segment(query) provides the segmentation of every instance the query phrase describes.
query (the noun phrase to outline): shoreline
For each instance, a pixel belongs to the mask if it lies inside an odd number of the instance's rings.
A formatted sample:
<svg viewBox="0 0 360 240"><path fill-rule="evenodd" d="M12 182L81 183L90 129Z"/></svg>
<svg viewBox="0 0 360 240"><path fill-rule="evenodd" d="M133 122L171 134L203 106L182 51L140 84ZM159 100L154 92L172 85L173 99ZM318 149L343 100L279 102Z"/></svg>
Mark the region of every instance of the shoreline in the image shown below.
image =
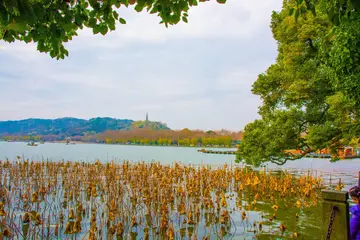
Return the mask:
<svg viewBox="0 0 360 240"><path fill-rule="evenodd" d="M103 143L90 142L80 141L71 141L68 145L87 144L92 144L107 145L111 145L130 146L138 146L157 147L172 147L191 148L205 148L224 149L237 149L237 147L236 146L230 147L210 146L189 146L169 145L153 145L147 144L149 145L141 144L128 144L110 143L111 144ZM57 141L50 141L44 142L44 144L53 143L61 143L65 144L68 142L64 140L59 140ZM0 142L17 143L27 143L27 141L8 141L0 140ZM34 143L39 143L39 145L43 145L38 142L36 142Z"/></svg>

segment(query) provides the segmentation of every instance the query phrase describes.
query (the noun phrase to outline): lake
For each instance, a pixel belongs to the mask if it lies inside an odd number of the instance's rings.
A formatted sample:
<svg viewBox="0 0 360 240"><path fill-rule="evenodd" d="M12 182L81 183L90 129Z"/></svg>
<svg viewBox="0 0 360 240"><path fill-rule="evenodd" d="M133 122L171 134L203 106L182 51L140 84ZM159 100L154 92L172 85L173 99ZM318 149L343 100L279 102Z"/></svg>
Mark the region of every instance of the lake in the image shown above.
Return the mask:
<svg viewBox="0 0 360 240"><path fill-rule="evenodd" d="M217 155L201 153L196 150L201 148L183 147L177 147L118 145L92 144L83 144L67 145L63 143L47 143L36 146L28 146L22 142L8 142L0 141L0 160L8 159L13 160L18 156L23 156L31 160L36 160L47 159L56 161L61 160L65 160L93 162L98 159L103 162L114 160L116 162L121 162L125 160L150 162L154 160L166 164L171 164L176 161L185 164L203 164L216 166L225 164L234 165L235 155ZM297 174L303 174L309 172L318 175L322 175L325 181L330 181L330 175L334 184L341 177L346 189L357 182L358 173L360 170L360 159L341 160L333 163L326 159L317 159L305 158L294 161L290 161L282 166L275 165L270 163L266 165L267 169L274 170L284 169ZM219 149L222 150L235 150L233 149Z"/></svg>
<svg viewBox="0 0 360 240"><path fill-rule="evenodd" d="M172 147L146 146L112 145L92 144L83 144L67 145L63 143L46 143L33 147L21 142L0 142L0 160L16 160L16 155L36 161L40 161L48 159L54 161L65 160L91 162L98 160L102 162L112 161L120 163L127 159L132 162L143 161L145 162L158 161L163 164L173 164L174 162L197 165L202 164L215 166L219 166L225 164L230 165L243 166L243 164L235 164L235 155L218 155L206 154L196 151L200 148ZM291 161L282 166L271 164L266 165L267 171L273 171L284 170L299 175L309 174L319 176L323 178L326 185L330 185L334 188L340 177L345 184L345 190L356 184L360 165L360 159L342 160L333 163L326 159L301 159L296 161ZM278 221L272 223L269 228L272 231L277 229L281 220L291 230L295 230L301 234L304 238L320 239L320 227L321 205L305 209L301 211L293 207L289 207L280 197L277 201L280 209L277 213ZM234 233L234 239L252 239L253 234L247 230L249 224L241 220L241 210L237 209L232 215L234 222L234 228L230 231ZM264 215L271 215L273 211L271 201L259 201L257 211L248 211L250 219L260 219ZM243 201L244 207L253 200L253 195L247 196L245 193ZM272 238L268 235L264 235L262 239L284 239L276 237ZM300 214L301 221L298 222L295 218L296 213Z"/></svg>

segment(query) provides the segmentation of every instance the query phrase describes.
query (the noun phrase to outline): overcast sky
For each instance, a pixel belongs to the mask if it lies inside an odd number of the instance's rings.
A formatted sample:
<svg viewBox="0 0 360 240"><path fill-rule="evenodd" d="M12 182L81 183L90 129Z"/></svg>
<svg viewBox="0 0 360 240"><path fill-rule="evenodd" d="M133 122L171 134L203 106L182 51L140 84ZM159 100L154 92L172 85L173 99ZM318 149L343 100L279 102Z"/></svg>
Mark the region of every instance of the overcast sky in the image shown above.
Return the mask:
<svg viewBox="0 0 360 240"><path fill-rule="evenodd" d="M265 71L275 60L277 54L276 45L269 26L272 11L281 9L282 0L230 0L223 5L211 0L191 9L188 24L183 23L167 28L159 23L159 17L144 12L140 14L131 9L121 8L120 15L128 21L126 25L118 25L116 30L104 36L94 35L88 30L83 31L66 45L70 53L68 58L58 61L45 54L37 52L35 45L22 43L8 44L0 41L0 120L11 120L29 118L52 118L67 117L90 118L99 116L139 120L145 118L145 114L149 111L149 119L167 123L170 128L179 129L187 127L193 129L219 129L242 130L245 125L258 117L257 113L260 99L251 93L251 86L259 74Z"/></svg>

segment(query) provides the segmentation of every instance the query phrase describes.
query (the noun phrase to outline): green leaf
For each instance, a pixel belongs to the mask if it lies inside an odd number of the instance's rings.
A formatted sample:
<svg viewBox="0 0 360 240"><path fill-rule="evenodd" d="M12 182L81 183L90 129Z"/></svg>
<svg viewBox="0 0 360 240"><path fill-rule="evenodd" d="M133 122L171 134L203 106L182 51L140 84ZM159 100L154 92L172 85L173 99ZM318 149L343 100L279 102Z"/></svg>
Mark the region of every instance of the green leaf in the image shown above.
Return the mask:
<svg viewBox="0 0 360 240"><path fill-rule="evenodd" d="M3 39L8 42L10 43L15 41L15 39L11 32L9 30L5 32L3 36Z"/></svg>
<svg viewBox="0 0 360 240"><path fill-rule="evenodd" d="M157 7L153 7L150 12L150 14L153 14L158 12L158 11Z"/></svg>
<svg viewBox="0 0 360 240"><path fill-rule="evenodd" d="M100 25L98 25L94 27L93 30L93 34L97 34L100 33L101 29Z"/></svg>
<svg viewBox="0 0 360 240"><path fill-rule="evenodd" d="M188 21L186 17L184 17L186 16L182 17L183 22L188 23Z"/></svg>
<svg viewBox="0 0 360 240"><path fill-rule="evenodd" d="M38 28L38 31L40 34L44 34L46 32L46 28L42 25L41 24Z"/></svg>
<svg viewBox="0 0 360 240"><path fill-rule="evenodd" d="M96 16L96 12L93 10L89 12L89 17L91 18L95 18Z"/></svg>
<svg viewBox="0 0 360 240"><path fill-rule="evenodd" d="M73 23L69 23L71 24L64 24L60 26L66 31L68 31L74 28L75 27Z"/></svg>
<svg viewBox="0 0 360 240"><path fill-rule="evenodd" d="M116 2L115 4L116 8L120 8L121 6L121 2Z"/></svg>
<svg viewBox="0 0 360 240"><path fill-rule="evenodd" d="M37 48L38 51L43 52L47 49L45 49L44 41L42 40L41 39L38 43Z"/></svg>
<svg viewBox="0 0 360 240"><path fill-rule="evenodd" d="M140 12L144 9L144 5L137 4L134 9L138 12Z"/></svg>
<svg viewBox="0 0 360 240"><path fill-rule="evenodd" d="M97 4L98 4L97 0L88 0L90 5L93 9L97 8Z"/></svg>
<svg viewBox="0 0 360 240"><path fill-rule="evenodd" d="M26 24L24 23L13 23L8 25L8 29L11 29L16 31L23 32L26 30Z"/></svg>
<svg viewBox="0 0 360 240"><path fill-rule="evenodd" d="M24 39L25 43L28 43L32 41L32 39L30 35L30 34L26 35L25 34Z"/></svg>
<svg viewBox="0 0 360 240"><path fill-rule="evenodd" d="M119 14L115 11L113 11L113 13L114 19L118 20L119 18Z"/></svg>
<svg viewBox="0 0 360 240"><path fill-rule="evenodd" d="M301 6L300 9L300 13L305 13L307 10L308 9L304 6Z"/></svg>
<svg viewBox="0 0 360 240"><path fill-rule="evenodd" d="M83 21L82 16L80 15L76 15L75 18L75 23L79 25L81 25Z"/></svg>
<svg viewBox="0 0 360 240"><path fill-rule="evenodd" d="M289 12L289 16L292 16L294 12L295 9L294 8L290 8Z"/></svg>
<svg viewBox="0 0 360 240"><path fill-rule="evenodd" d="M97 19L93 18L92 17L89 21L89 25L92 29L93 28L95 27L97 23Z"/></svg>
<svg viewBox="0 0 360 240"><path fill-rule="evenodd" d="M108 27L104 24L105 25L102 25L100 29L100 33L103 35L106 35L108 31Z"/></svg>
<svg viewBox="0 0 360 240"><path fill-rule="evenodd" d="M116 27L115 24L110 24L108 25L110 30L113 31L117 28Z"/></svg>
<svg viewBox="0 0 360 240"><path fill-rule="evenodd" d="M121 18L120 17L119 22L122 24L126 24L126 23L125 19Z"/></svg>
<svg viewBox="0 0 360 240"><path fill-rule="evenodd" d="M50 56L53 58L55 58L57 55L55 51L56 50L51 50L50 52Z"/></svg>
<svg viewBox="0 0 360 240"><path fill-rule="evenodd" d="M38 32L33 29L30 33L31 35L31 36L36 43L38 40L39 40L40 36Z"/></svg>

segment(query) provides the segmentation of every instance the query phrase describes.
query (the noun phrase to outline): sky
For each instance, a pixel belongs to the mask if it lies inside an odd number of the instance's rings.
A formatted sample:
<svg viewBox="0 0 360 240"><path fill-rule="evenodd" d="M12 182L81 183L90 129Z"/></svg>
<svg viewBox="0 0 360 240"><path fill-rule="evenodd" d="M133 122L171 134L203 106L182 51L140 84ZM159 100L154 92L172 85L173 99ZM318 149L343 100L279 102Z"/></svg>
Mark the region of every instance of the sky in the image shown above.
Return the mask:
<svg viewBox="0 0 360 240"><path fill-rule="evenodd" d="M117 29L105 36L92 34L92 30L86 29L66 45L70 55L64 60L51 59L49 55L38 52L34 44L0 42L0 121L33 118L46 118L73 117L89 119L95 117L111 117L125 119L142 120L149 112L149 120L165 122L171 129L180 129L184 128L209 130L216 129L243 130L244 126L259 117L257 113L262 100L251 93L251 87L257 76L265 71L275 60L277 53L277 46L269 27L272 11L281 9L282 0L228 0L226 4L218 4L215 0L211 0L191 9L189 13L188 23L181 23L167 28L159 23L160 18L145 12L137 13L132 9L120 8L120 16L126 19L127 25L118 24Z"/></svg>

